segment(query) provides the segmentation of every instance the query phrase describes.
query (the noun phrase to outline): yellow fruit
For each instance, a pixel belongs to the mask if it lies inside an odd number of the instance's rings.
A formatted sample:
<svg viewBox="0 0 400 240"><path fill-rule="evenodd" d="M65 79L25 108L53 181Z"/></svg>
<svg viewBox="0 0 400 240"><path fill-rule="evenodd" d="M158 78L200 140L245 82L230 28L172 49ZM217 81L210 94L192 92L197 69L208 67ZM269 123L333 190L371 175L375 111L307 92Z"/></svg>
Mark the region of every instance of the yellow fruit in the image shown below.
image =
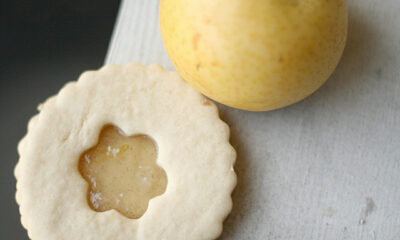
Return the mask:
<svg viewBox="0 0 400 240"><path fill-rule="evenodd" d="M270 110L286 106L305 98L321 86L333 72L340 58L344 48L347 34L347 9L345 0L160 0L160 23L162 36L168 55L181 76L206 96L226 105L245 110L258 111Z"/></svg>

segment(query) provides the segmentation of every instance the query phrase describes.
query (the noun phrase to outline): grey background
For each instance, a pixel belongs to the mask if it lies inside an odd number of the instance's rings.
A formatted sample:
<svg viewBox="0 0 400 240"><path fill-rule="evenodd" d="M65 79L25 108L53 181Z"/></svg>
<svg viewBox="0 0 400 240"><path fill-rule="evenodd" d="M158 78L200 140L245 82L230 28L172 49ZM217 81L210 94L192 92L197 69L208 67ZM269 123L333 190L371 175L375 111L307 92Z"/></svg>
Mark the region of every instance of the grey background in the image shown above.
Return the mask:
<svg viewBox="0 0 400 240"><path fill-rule="evenodd" d="M0 240L28 239L26 232L20 224L18 208L14 198L15 190L15 182L13 170L18 158L16 147L18 142L26 132L26 124L30 117L36 113L36 106L50 96L55 94L67 82L76 79L83 70L99 68L103 64L118 9L119 1L79 1L75 0L7 1L2 0L0 4L0 116L0 150L1 154L0 165Z"/></svg>

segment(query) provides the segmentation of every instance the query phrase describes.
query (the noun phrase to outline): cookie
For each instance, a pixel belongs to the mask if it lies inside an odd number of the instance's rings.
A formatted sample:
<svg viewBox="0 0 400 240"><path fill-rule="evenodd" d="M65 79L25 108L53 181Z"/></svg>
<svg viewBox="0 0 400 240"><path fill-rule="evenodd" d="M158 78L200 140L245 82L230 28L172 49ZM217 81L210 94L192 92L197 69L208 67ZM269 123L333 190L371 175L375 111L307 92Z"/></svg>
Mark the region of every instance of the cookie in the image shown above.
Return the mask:
<svg viewBox="0 0 400 240"><path fill-rule="evenodd" d="M15 170L17 185L16 199L20 207L21 221L31 239L39 240L68 239L136 239L140 240L161 239L214 239L220 235L223 221L230 212L232 204L231 193L236 183L236 176L233 169L236 154L229 142L229 127L219 118L216 106L183 81L176 72L169 72L157 65L145 66L135 63L122 66L108 65L97 71L89 71L82 74L77 82L68 83L58 94L39 106L39 113L30 120L27 133L17 146L20 158Z"/></svg>

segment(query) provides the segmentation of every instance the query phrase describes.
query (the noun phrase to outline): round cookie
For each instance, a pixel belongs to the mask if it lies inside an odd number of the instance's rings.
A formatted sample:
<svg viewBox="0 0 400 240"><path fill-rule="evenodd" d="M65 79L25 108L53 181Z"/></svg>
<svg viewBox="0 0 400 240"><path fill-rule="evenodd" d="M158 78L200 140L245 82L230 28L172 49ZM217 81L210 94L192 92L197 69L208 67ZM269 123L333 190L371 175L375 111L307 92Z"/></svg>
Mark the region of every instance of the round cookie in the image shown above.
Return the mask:
<svg viewBox="0 0 400 240"><path fill-rule="evenodd" d="M16 199L20 207L21 221L31 239L37 240L58 239L136 239L140 240L163 239L215 239L221 233L223 221L230 212L232 204L231 193L236 183L236 176L233 169L236 154L229 142L229 127L219 118L216 106L205 98L180 78L176 72L168 72L157 65L145 66L135 63L122 66L108 65L97 71L89 71L82 74L77 82L68 83L57 95L50 98L43 104L39 106L39 113L29 121L27 134L20 142L18 148L20 158L15 170L17 181ZM79 159L84 152L97 144L101 130L109 124L116 126L126 135L145 134L152 138L157 146L157 165L165 171L167 179L165 192L151 199L146 210L142 216L136 219L129 218L114 209L101 212L94 211L89 205L87 196L89 185L78 170Z"/></svg>

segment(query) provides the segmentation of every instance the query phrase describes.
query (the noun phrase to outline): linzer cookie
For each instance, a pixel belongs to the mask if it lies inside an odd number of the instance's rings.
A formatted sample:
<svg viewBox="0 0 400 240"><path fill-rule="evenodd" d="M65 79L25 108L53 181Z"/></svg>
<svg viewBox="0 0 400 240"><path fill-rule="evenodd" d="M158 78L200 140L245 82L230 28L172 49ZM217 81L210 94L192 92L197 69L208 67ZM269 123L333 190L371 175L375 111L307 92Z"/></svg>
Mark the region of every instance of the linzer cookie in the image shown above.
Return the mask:
<svg viewBox="0 0 400 240"><path fill-rule="evenodd" d="M235 151L229 143L229 127L219 118L217 108L178 76L176 72L168 72L157 65L145 66L135 63L122 66L108 65L97 71L89 71L82 74L78 81L67 84L57 95L48 99L39 109L40 113L30 120L27 134L21 141L18 147L20 158L15 171L17 182L16 198L20 208L21 220L30 238L35 240L74 239L136 239L140 240L161 239L215 239L221 233L223 221L230 211L232 206L231 193L236 183L236 176L233 170Z"/></svg>

